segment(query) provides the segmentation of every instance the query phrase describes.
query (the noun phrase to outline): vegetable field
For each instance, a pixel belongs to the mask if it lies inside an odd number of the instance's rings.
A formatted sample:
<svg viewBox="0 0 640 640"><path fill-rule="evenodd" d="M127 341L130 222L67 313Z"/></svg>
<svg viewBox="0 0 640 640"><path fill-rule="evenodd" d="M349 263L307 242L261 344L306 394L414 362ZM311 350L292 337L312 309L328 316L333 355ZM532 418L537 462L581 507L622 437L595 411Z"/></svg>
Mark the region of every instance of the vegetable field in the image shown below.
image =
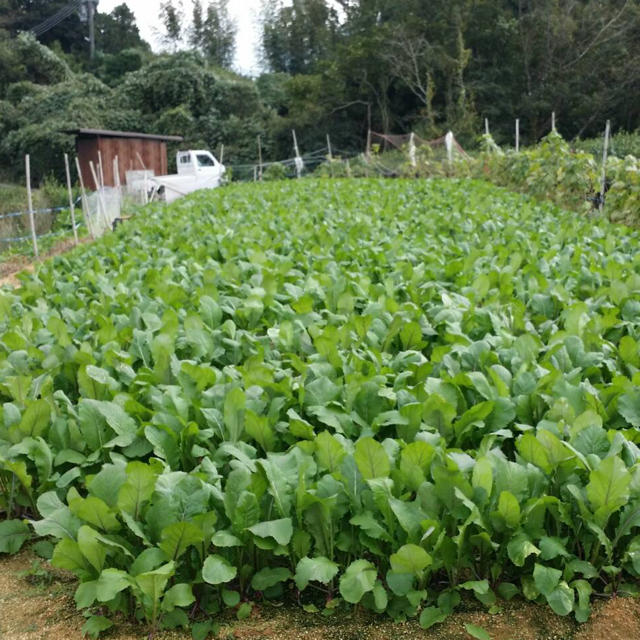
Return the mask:
<svg viewBox="0 0 640 640"><path fill-rule="evenodd" d="M220 610L231 607L243 619L258 600L294 599L309 611L336 612L356 605L400 620L417 616L425 629L444 620L465 598L475 598L490 610L502 599L527 598L585 622L593 595L637 593L640 573L640 271L639 232L582 218L475 181L306 181L234 186L149 212L95 244L47 263L18 290L0 293L0 507L0 552L14 552L36 535L40 552L79 577L76 604L87 612L86 632L97 636L117 613L142 621L152 629L191 625L195 638L207 637Z"/></svg>

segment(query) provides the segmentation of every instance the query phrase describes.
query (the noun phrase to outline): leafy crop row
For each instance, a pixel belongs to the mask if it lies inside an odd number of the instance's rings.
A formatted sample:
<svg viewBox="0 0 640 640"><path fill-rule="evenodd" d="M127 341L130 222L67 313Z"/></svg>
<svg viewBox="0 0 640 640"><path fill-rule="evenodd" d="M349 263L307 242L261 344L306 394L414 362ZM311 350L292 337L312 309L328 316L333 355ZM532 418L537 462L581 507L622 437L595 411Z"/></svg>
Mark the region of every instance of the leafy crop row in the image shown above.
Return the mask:
<svg viewBox="0 0 640 640"><path fill-rule="evenodd" d="M400 619L419 615L424 628L445 619L466 593L490 608L501 598L521 597L548 603L556 613L587 620L592 593L635 592L640 569L640 391L640 259L637 233L602 221L596 224L481 182L360 180L234 186L152 211L91 246L46 264L17 291L0 293L0 507L9 517L0 524L0 552L15 552L34 533L56 541L51 562L78 575L77 603L90 616L85 630L96 635L118 611L145 621L151 628L194 625L197 634L207 634L210 617L229 606L245 617L258 599L279 599L291 591L307 609L358 605Z"/></svg>
<svg viewBox="0 0 640 640"><path fill-rule="evenodd" d="M489 150L472 161L471 174L486 178L499 185L508 187L583 213L597 213L597 196L602 188L601 148L599 158L595 159L591 153L574 149L556 132L552 132L537 145L517 153L510 151L502 153L489 135L484 137L483 144ZM609 220L637 227L640 223L640 165L637 157L629 155L625 157L609 156L606 169L607 189L605 196L604 213Z"/></svg>
<svg viewBox="0 0 640 640"><path fill-rule="evenodd" d="M577 150L554 131L541 140L537 145L523 149L517 153L513 150L501 150L490 135L481 136L481 153L466 158L455 154L452 165L446 160L444 146L435 148L425 145L416 150L415 165L410 164L408 148L373 154L373 161L368 162L362 157L347 163L337 160L321 165L314 174L320 177L364 177L381 170L385 175L409 177L436 177L449 176L485 179L499 185L586 215L598 215L598 206L602 180L602 147L597 158L590 152ZM640 226L640 161L633 155L621 156L609 155L606 172L607 186L604 213L608 220L636 227Z"/></svg>

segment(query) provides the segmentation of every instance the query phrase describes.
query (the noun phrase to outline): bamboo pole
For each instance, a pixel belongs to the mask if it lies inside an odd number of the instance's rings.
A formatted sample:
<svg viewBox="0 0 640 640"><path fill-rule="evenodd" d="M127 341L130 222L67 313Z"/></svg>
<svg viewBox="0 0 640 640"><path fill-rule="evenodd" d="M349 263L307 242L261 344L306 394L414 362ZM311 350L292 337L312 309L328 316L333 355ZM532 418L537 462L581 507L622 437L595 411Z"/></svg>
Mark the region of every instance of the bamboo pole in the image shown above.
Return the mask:
<svg viewBox="0 0 640 640"><path fill-rule="evenodd" d="M90 161L90 167L93 179L97 189L96 193L98 208L101 212L103 221L105 225L105 229L109 227L109 222L107 218L106 209L102 197L99 180L93 161Z"/></svg>
<svg viewBox="0 0 640 640"><path fill-rule="evenodd" d="M25 160L26 180L28 204L28 209L34 254L35 258L39 260L39 255L35 225L31 182L30 155L26 153Z"/></svg>
<svg viewBox="0 0 640 640"><path fill-rule="evenodd" d="M600 213L604 211L606 184L606 168L608 156L608 152L610 137L610 127L611 125L610 120L607 120L605 131L605 135L603 153L601 186L599 208Z"/></svg>
<svg viewBox="0 0 640 640"><path fill-rule="evenodd" d="M137 158L141 165L144 171L148 170L147 169L143 160L139 152L136 152L136 154Z"/></svg>
<svg viewBox="0 0 640 640"><path fill-rule="evenodd" d="M445 148L446 146L448 164L449 172L450 173L452 172L453 164L453 146L454 136L452 131L448 131L445 137Z"/></svg>
<svg viewBox="0 0 640 640"><path fill-rule="evenodd" d="M70 210L74 239L74 243L77 247L78 243L78 237L76 225L75 212L75 208L73 200L73 195L72 188L70 167L69 162L69 158L67 153L64 154L66 176Z"/></svg>
<svg viewBox="0 0 640 640"><path fill-rule="evenodd" d="M332 152L332 148L329 134L327 132L326 136L328 153L328 157L330 173L331 178L334 178L333 157Z"/></svg>
<svg viewBox="0 0 640 640"><path fill-rule="evenodd" d="M139 152L136 153L137 158L143 169L145 173L144 178L144 198L143 204L148 204L148 184L147 169L145 164Z"/></svg>
<svg viewBox="0 0 640 640"><path fill-rule="evenodd" d="M296 161L295 163L297 178L301 178L302 165L297 139L295 129L293 129L292 132L295 153L296 155Z"/></svg>
<svg viewBox="0 0 640 640"><path fill-rule="evenodd" d="M519 152L520 146L520 120L516 118L515 133L515 146L516 152Z"/></svg>
<svg viewBox="0 0 640 640"><path fill-rule="evenodd" d="M117 154L114 158L114 183L116 187L120 190L121 190L120 168L119 167L119 157Z"/></svg>
<svg viewBox="0 0 640 640"><path fill-rule="evenodd" d="M96 191L99 192L100 188L100 183L96 169L94 164L93 161L90 161L89 164Z"/></svg>
<svg viewBox="0 0 640 640"><path fill-rule="evenodd" d="M101 151L98 151L99 164L98 165L98 175L100 179L100 188L104 188L105 184L104 181L104 177L103 164Z"/></svg>
<svg viewBox="0 0 640 640"><path fill-rule="evenodd" d="M263 174L262 157L261 141L261 137L259 134L257 138L258 146L258 157L259 155L258 176L259 180L262 181Z"/></svg>
<svg viewBox="0 0 640 640"><path fill-rule="evenodd" d="M119 162L119 158L117 153L113 160L114 185L117 191L118 199L119 216L121 215L122 201L122 190L120 178Z"/></svg>
<svg viewBox="0 0 640 640"><path fill-rule="evenodd" d="M293 139L294 145L294 150L297 158L300 155L299 150L297 140L295 129L293 129L292 132Z"/></svg>
<svg viewBox="0 0 640 640"><path fill-rule="evenodd" d="M417 166L416 156L415 135L413 131L410 133L409 146L409 158L411 166L414 168Z"/></svg>
<svg viewBox="0 0 640 640"><path fill-rule="evenodd" d="M83 212L86 224L92 239L95 239L95 235L91 219L88 210L88 202L82 173L80 164L78 158L76 157L75 161L78 174L81 188L81 192L83 207Z"/></svg>

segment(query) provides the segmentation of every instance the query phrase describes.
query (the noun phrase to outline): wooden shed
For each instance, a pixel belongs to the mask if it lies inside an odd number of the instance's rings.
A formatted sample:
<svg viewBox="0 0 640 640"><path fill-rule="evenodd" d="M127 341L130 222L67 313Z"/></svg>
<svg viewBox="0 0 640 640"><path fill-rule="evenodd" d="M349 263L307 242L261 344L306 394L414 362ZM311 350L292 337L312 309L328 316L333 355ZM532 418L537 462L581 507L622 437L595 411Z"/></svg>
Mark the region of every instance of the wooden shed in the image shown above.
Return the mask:
<svg viewBox="0 0 640 640"><path fill-rule="evenodd" d="M182 142L184 138L177 136L156 135L139 133L90 129L78 129L68 132L76 135L76 151L80 163L84 185L93 190L95 185L90 166L91 160L97 168L101 157L105 186L115 186L114 161L117 156L121 184L126 184L126 171L144 169L154 171L155 175L166 175L168 171L167 142Z"/></svg>

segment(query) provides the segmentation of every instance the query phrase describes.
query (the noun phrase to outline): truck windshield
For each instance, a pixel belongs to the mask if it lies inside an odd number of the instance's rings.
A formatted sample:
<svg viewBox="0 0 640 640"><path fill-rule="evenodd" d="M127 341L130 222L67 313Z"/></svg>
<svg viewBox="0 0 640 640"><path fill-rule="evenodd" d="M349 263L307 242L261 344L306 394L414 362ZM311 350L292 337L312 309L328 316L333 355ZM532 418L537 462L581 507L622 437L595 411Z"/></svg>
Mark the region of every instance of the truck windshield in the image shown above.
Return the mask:
<svg viewBox="0 0 640 640"><path fill-rule="evenodd" d="M214 160L210 156L203 154L197 154L197 163L199 167L211 167L215 166Z"/></svg>

